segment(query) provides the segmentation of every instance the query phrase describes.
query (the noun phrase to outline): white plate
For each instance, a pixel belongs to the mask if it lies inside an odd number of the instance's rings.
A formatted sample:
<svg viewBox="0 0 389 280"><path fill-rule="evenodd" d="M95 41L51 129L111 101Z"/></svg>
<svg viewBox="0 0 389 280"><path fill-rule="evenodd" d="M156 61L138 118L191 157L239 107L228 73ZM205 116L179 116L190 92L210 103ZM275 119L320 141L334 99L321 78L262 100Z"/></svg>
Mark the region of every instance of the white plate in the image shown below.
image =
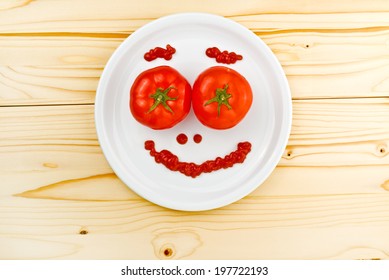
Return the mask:
<svg viewBox="0 0 389 280"><path fill-rule="evenodd" d="M168 208L191 211L206 210L223 206L239 200L257 188L272 172L283 153L290 133L292 108L289 87L284 73L278 61L268 47L253 33L238 23L216 15L192 13L163 17L144 26L127 38L114 53L106 65L98 86L95 107L95 119L99 142L108 161L114 171L125 184L142 197L154 203ZM192 85L198 75L208 67L220 65L205 55L205 49L214 46L243 55L243 60L229 66L245 76L252 88L254 97L252 107L244 119L234 128L226 130L216 130L205 127L199 122L191 111L187 118L173 128L166 130L153 130L138 123L132 116L129 110L129 90L136 77L144 70L161 65L170 65L183 74ZM161 164L157 164L144 148L144 140L154 140L157 150L167 149L178 155L181 161L201 163L206 160L224 156L235 150L238 142L249 140L252 144L252 149L243 164L236 164L231 168L203 174L194 179L177 172L170 171ZM143 59L144 53L157 46L165 47L168 43L177 49L171 61L160 59L148 62ZM184 132L190 139L184 146L177 143L176 136ZM200 144L195 144L191 138L197 133L204 137Z"/></svg>

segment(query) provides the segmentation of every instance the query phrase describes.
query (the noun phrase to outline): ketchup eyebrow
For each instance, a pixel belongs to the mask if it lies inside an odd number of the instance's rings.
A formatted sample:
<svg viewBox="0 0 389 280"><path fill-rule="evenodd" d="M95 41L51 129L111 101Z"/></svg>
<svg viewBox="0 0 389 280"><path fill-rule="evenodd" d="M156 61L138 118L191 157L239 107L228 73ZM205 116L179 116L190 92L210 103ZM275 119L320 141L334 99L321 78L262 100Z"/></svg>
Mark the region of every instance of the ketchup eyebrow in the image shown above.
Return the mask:
<svg viewBox="0 0 389 280"><path fill-rule="evenodd" d="M173 55L176 51L176 49L169 44L168 45L167 43L166 48L158 47L156 47L150 50L144 54L144 59L147 61L152 61L158 58L162 58L166 60L171 60Z"/></svg>
<svg viewBox="0 0 389 280"><path fill-rule="evenodd" d="M230 52L226 50L222 51L218 50L220 49L216 47L210 47L205 52L207 56L211 58L215 58L216 62L226 64L233 64L237 62L238 60L242 60L243 58L243 56L234 52Z"/></svg>

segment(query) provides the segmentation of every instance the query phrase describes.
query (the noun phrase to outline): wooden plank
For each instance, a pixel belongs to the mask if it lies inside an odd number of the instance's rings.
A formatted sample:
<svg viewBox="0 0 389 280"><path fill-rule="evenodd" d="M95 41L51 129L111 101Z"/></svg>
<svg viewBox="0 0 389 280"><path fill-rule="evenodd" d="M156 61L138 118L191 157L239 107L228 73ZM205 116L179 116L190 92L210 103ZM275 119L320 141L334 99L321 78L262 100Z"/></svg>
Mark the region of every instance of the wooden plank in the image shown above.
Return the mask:
<svg viewBox="0 0 389 280"><path fill-rule="evenodd" d="M77 179L94 175L110 173L112 172L105 160L97 139L94 126L93 106L34 106L30 107L1 107L0 128L2 137L0 139L1 152L0 171L2 182L7 187L0 190L14 192L23 189L34 188L40 185L46 185L65 180Z"/></svg>
<svg viewBox="0 0 389 280"><path fill-rule="evenodd" d="M69 36L30 37L26 36L2 36L0 40L0 105L53 104L78 104L93 103L98 81L105 65L112 53L124 39L120 38L108 38ZM387 97L389 90L389 54L388 41L389 31L379 31L354 34L350 36L334 33L327 33L319 34L294 32L260 36L273 51L281 63L289 81L293 98L297 99L357 97Z"/></svg>
<svg viewBox="0 0 389 280"><path fill-rule="evenodd" d="M352 0L328 1L299 0L261 1L252 0L237 2L232 0L214 1L166 1L144 0L140 6L136 1L116 0L115 5L104 0L59 0L55 1L3 0L0 6L0 259L353 259L389 259L389 244L386 240L389 233L389 126L389 8L387 0L357 1ZM120 43L139 27L161 16L186 11L210 12L228 17L249 28L264 40L279 59L287 75L293 95L293 125L289 143L277 167L265 183L245 198L231 205L212 211L193 213L180 212L162 208L144 200L131 191L118 179L103 156L95 133L93 107L96 86L107 60Z"/></svg>
<svg viewBox="0 0 389 280"><path fill-rule="evenodd" d="M94 102L95 95L97 86L103 67L88 66L83 68L47 66L0 66L0 106L34 105L55 104L89 104Z"/></svg>
<svg viewBox="0 0 389 280"><path fill-rule="evenodd" d="M113 39L66 37L1 37L0 42L0 105L68 104L80 104L93 103L98 82L102 71L108 59L123 39Z"/></svg>
<svg viewBox="0 0 389 280"><path fill-rule="evenodd" d="M388 99L371 99L323 100L294 101L294 114L292 131L287 148L275 172L253 195L271 196L276 195L326 194L385 193L389 188L388 166L389 162L388 151L389 131L387 125L389 118ZM103 200L130 200L138 198L124 186L113 174L101 151L95 132L93 110L93 105L79 105L75 106L5 107L0 108L0 151L2 160L0 162L0 181L7 187L0 189L2 195L18 195L37 198Z"/></svg>
<svg viewBox="0 0 389 280"><path fill-rule="evenodd" d="M232 18L254 30L307 29L352 29L385 27L389 26L388 5L386 0L362 1L356 2L352 0L322 2L301 0L294 0L292 5L288 0L276 1L259 1L252 0L239 2L239 5L233 0L207 2L194 0L184 1L171 0L158 3L152 0L142 1L142 5L135 1L117 0L114 4L102 0L68 1L64 0L50 1L17 1L10 0L1 2L0 6L1 16L0 33L68 32L111 33L130 33L144 24L154 19L165 15L182 12L205 12L217 14ZM77 7L77 13L74 12L74 7Z"/></svg>
<svg viewBox="0 0 389 280"><path fill-rule="evenodd" d="M0 238L0 259L225 259L388 259L388 244L385 240L389 232L389 188L387 147L389 136L388 122L389 116L389 99L320 100L294 101L293 129L287 149L276 170L262 186L245 198L229 206L207 212L191 213L168 210L145 201L129 190L113 173L101 152L95 133L92 105L7 107L0 108ZM327 241L323 243L323 236L328 236Z"/></svg>
<svg viewBox="0 0 389 280"><path fill-rule="evenodd" d="M2 199L0 215L0 259L245 259L388 259L388 243L385 239L389 232L388 195L344 195L342 196L309 196L297 197L289 196L265 198L261 197L245 199L228 207L207 212L189 213L167 210L143 201L135 202L98 202L35 200L20 198ZM323 243L323 236L328 237Z"/></svg>

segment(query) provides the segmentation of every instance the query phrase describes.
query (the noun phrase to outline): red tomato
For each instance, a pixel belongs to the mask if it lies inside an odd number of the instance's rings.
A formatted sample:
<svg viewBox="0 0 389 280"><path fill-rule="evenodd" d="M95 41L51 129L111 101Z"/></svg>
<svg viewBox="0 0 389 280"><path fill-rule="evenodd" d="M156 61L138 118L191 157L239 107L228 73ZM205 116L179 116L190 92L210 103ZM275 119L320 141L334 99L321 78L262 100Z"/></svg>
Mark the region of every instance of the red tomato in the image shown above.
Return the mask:
<svg viewBox="0 0 389 280"><path fill-rule="evenodd" d="M251 88L248 82L244 77L234 70L223 66L216 66L207 69L199 75L194 84L192 95L192 101L194 112L199 121L206 126L216 129L227 129L235 126L242 120L251 107L253 97Z"/></svg>
<svg viewBox="0 0 389 280"><path fill-rule="evenodd" d="M190 111L191 101L191 86L183 76L176 70L168 66L159 66L142 72L136 79L133 84L130 91L130 110L135 119L142 124L153 129L166 129L172 127L184 119Z"/></svg>

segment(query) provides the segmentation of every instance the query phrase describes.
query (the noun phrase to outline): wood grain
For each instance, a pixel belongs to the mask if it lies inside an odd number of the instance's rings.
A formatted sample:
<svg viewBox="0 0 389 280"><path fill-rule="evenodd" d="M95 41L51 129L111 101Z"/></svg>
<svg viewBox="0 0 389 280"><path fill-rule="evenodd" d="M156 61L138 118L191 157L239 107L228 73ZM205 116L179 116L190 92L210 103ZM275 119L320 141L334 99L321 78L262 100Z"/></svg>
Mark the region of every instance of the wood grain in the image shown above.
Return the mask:
<svg viewBox="0 0 389 280"><path fill-rule="evenodd" d="M238 2L231 0L202 1L150 0L139 1L73 0L5 0L0 2L0 259L389 259L389 156L389 2L385 0L360 1L348 0L336 1L290 0L266 1L251 0ZM106 62L119 44L141 26L159 17L177 12L208 12L225 16L249 28L268 45L280 61L287 76L293 96L293 126L288 145L277 167L265 183L245 198L229 206L206 212L190 213L168 210L146 201L134 193L117 178L102 154L95 132L93 106L97 84Z"/></svg>
<svg viewBox="0 0 389 280"><path fill-rule="evenodd" d="M389 211L387 142L389 138L389 109L387 99L351 99L347 100L313 100L295 101L293 128L288 147L276 170L265 184L243 200L218 210L196 213L187 213L164 209L142 199L128 189L112 172L104 158L98 145L94 129L92 105L12 107L0 108L0 126L0 153L2 158L0 170L1 192L0 217L0 248L16 247L41 248L43 250L0 250L0 258L116 258L157 258L161 259L226 258L307 258L311 259L332 258L388 258L388 245L383 236L388 233ZM301 238L314 247L304 250L296 250ZM324 234L328 234L331 248L320 246ZM99 253L92 251L95 243L101 244Z"/></svg>
<svg viewBox="0 0 389 280"><path fill-rule="evenodd" d="M344 1L335 5L321 4L311 1L300 1L292 8L281 1L259 4L255 1L246 1L238 6L223 0L223 4L203 5L202 1L185 1L185 4L161 5L156 10L154 0L143 1L141 6L132 1L117 1L112 6L106 1L70 1L6 1L1 5L0 40L0 105L53 104L89 104L94 102L94 95L100 75L109 57L124 39L141 26L158 17L176 12L198 11L222 14L248 27L265 41L280 60L286 72L294 99L319 98L366 97L387 97L389 89L389 11L381 9L385 1L371 1L356 3L352 1ZM79 7L77 13L73 13L74 2ZM47 9L52 9L52 13L43 13ZM91 10L104 12L91 14Z"/></svg>
<svg viewBox="0 0 389 280"><path fill-rule="evenodd" d="M27 258L62 259L194 259L296 259L388 259L388 244L385 240L388 233L388 197L380 195L346 195L338 196L271 197L273 198L250 197L222 209L200 213L184 213L163 209L144 201L132 202L91 202L40 200L27 200L23 198L2 199L0 226L1 259ZM165 255L167 248L172 253ZM301 239L306 246L301 247Z"/></svg>
<svg viewBox="0 0 389 280"><path fill-rule="evenodd" d="M63 36L34 36L34 41L28 36L0 36L0 105L53 104L88 104L93 103L97 84L105 64L111 55L124 38ZM293 99L372 97L387 97L389 90L389 30L373 32L364 32L348 36L343 36L338 33L330 33L320 34L295 32L261 36L275 54L282 64L291 88Z"/></svg>
<svg viewBox="0 0 389 280"><path fill-rule="evenodd" d="M293 126L289 142L276 172L259 191L271 195L319 194L360 193L385 193L383 186L389 178L387 174L388 169L389 109L389 99L347 99L345 100L310 100L294 101ZM123 194L119 189L124 187L117 182L99 147L94 126L93 105L75 105L74 106L6 107L0 108L0 134L4 135L0 140L0 150L3 159L0 163L1 181L9 186L0 190L4 194L15 194L48 186L48 190L40 189L41 193L47 193L51 186L63 188L69 197L74 198L81 195L81 199L98 199L103 189L110 200ZM77 187L95 185L101 187L99 191L74 193ZM118 193L109 194L110 180L114 180L114 185L118 185ZM364 169L367 172L356 172ZM61 197L58 191L57 198ZM100 178L94 176L105 176Z"/></svg>
<svg viewBox="0 0 389 280"><path fill-rule="evenodd" d="M50 1L24 1L6 1L0 8L2 19L0 26L0 33L56 32L122 33L128 33L132 32L141 26L159 17L180 12L207 12L225 16L233 19L245 25L254 31L265 30L294 29L354 29L389 26L388 11L387 0L361 1L346 0L340 1L326 1L321 3L313 0L294 0L292 5L288 0L274 1L258 1L254 0L242 1L238 4L233 0L219 0L209 3L203 0L199 1L192 0L183 2L171 0L158 3L152 0L144 0L141 5L135 1L117 0L115 4L102 0L68 1L64 0ZM73 11L77 5L77 14ZM50 13L44 12L48 10L52 11Z"/></svg>

